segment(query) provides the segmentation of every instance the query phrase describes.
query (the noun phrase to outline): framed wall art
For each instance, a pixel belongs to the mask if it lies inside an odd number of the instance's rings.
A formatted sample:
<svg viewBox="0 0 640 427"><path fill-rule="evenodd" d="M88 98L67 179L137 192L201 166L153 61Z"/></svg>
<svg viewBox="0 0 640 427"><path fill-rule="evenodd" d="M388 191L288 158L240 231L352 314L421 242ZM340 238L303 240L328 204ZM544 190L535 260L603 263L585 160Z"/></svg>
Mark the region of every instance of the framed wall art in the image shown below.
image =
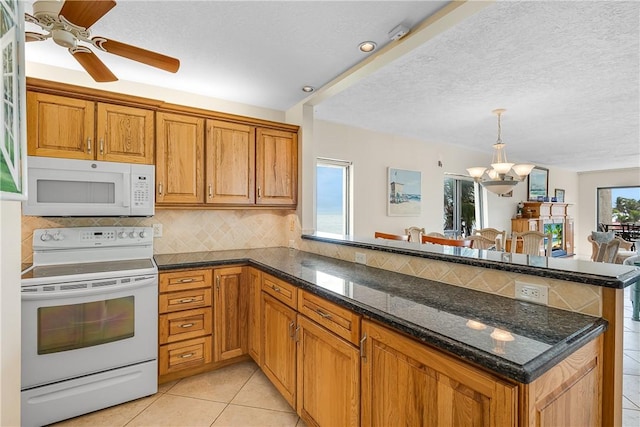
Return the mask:
<svg viewBox="0 0 640 427"><path fill-rule="evenodd" d="M565 202L565 190L563 189L557 189L556 187L554 195L557 202Z"/></svg>
<svg viewBox="0 0 640 427"><path fill-rule="evenodd" d="M421 172L392 168L388 167L387 194L387 212L388 216L420 216L421 212L421 201L422 197L421 186Z"/></svg>
<svg viewBox="0 0 640 427"><path fill-rule="evenodd" d="M22 10L23 1L11 0L0 0L0 45L2 52L2 77L0 81L0 93L4 94L0 107L0 116L2 120L0 135L0 200L26 200L26 107L24 60L24 16Z"/></svg>
<svg viewBox="0 0 640 427"><path fill-rule="evenodd" d="M528 177L528 200L538 200L543 201L545 197L548 197L548 177L549 173L548 169L536 166L532 170Z"/></svg>

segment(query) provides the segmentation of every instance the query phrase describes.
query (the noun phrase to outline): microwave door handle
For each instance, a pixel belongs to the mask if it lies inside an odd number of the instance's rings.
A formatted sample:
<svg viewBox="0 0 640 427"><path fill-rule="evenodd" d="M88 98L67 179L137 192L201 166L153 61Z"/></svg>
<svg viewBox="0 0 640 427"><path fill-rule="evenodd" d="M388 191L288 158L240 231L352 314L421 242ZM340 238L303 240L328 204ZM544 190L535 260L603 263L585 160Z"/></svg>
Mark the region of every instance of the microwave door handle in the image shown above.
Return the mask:
<svg viewBox="0 0 640 427"><path fill-rule="evenodd" d="M130 174L124 174L123 177L123 207L128 207L130 206L130 202L131 196L130 197L131 185L131 178Z"/></svg>

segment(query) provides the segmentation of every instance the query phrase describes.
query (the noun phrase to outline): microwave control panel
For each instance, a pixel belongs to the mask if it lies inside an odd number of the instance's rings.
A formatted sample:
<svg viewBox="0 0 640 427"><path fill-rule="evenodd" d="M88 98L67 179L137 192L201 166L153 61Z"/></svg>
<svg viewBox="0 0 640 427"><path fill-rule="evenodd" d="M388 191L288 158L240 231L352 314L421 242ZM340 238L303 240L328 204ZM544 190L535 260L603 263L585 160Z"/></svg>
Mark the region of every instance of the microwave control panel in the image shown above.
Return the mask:
<svg viewBox="0 0 640 427"><path fill-rule="evenodd" d="M132 195L133 193L132 202L134 207L147 207L153 205L153 200L152 196L153 194L154 188L151 177L144 175L134 175L132 178Z"/></svg>

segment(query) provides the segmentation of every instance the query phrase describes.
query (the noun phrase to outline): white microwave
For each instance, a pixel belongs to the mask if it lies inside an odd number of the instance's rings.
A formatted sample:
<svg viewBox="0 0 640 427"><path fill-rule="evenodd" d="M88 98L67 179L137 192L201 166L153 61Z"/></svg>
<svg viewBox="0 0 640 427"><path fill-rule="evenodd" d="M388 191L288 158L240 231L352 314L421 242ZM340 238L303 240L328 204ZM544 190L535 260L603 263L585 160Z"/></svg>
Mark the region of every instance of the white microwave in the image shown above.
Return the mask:
<svg viewBox="0 0 640 427"><path fill-rule="evenodd" d="M23 215L36 216L75 216L92 217L115 216L154 216L155 194L155 166L124 163L28 156L27 165L28 199L22 203Z"/></svg>

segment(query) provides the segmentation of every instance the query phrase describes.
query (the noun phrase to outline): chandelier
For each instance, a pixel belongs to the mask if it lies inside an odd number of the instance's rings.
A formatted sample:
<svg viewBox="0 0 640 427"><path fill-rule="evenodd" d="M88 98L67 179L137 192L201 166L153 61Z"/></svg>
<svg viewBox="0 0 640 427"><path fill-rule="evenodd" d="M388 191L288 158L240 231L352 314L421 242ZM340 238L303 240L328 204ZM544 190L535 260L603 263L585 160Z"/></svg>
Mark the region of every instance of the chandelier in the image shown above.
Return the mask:
<svg viewBox="0 0 640 427"><path fill-rule="evenodd" d="M498 118L498 135L496 143L492 145L494 149L493 158L490 169L483 167L476 167L468 168L467 171L474 180L479 183L489 191L499 195L503 195L511 191L518 183L523 181L529 174L535 165L527 164L514 164L507 161L505 146L501 139L501 115L507 110L503 109L497 109L492 111Z"/></svg>

